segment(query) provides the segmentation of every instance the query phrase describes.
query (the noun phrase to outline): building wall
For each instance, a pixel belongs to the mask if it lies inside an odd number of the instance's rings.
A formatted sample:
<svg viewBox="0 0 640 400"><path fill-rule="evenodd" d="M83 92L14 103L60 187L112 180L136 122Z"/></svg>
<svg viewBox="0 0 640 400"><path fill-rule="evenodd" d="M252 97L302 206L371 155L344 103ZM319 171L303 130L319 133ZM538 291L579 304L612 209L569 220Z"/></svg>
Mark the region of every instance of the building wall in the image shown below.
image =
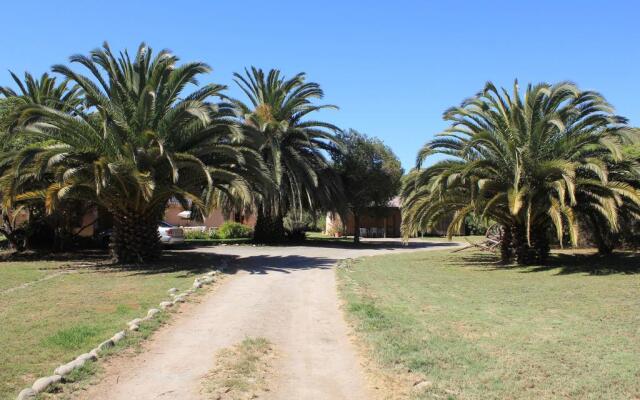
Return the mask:
<svg viewBox="0 0 640 400"><path fill-rule="evenodd" d="M93 208L85 213L82 218L82 219L77 227L73 228L73 233L79 236L84 237L90 237L94 235L95 228L95 224L92 224L92 222L96 221L97 215L97 209ZM15 221L14 225L16 228L21 226L29 221L29 213L23 208L15 217ZM82 227L86 227L83 230Z"/></svg>
<svg viewBox="0 0 640 400"><path fill-rule="evenodd" d="M195 221L178 216L178 214L185 210L177 203L169 202L165 211L164 220L173 225L185 227L193 226L196 227L217 228L227 221L236 221L234 214L225 215L220 209L214 209L204 221ZM84 214L81 221L78 226L74 228L74 232L83 237L90 237L94 235L98 229L104 229L111 226L110 224L100 228L97 220L98 216L98 209L92 208ZM15 217L15 226L18 227L25 223L29 220L29 213L25 210L21 210ZM239 222L254 228L256 221L256 216L251 214L240 217ZM83 226L85 228L80 231Z"/></svg>
<svg viewBox="0 0 640 400"><path fill-rule="evenodd" d="M96 228L96 224L98 215L98 212L96 208L92 208L92 209L84 214L81 222L79 226L74 229L74 233L78 233L78 236L85 237L89 237L93 236ZM86 226L83 230L82 228Z"/></svg>
<svg viewBox="0 0 640 400"><path fill-rule="evenodd" d="M20 210L17 215L13 215L14 211L9 211L9 218L15 218L14 221L14 226L17 227L21 226L29 220L29 213L24 209Z"/></svg>
<svg viewBox="0 0 640 400"><path fill-rule="evenodd" d="M185 211L179 204L170 202L166 208L164 220L173 225L186 227L191 226L204 226L208 228L216 228L220 226L225 222L235 220L234 214L225 214L219 209L214 209L204 221L196 221L183 218L178 215L180 212ZM241 217L240 222L251 227L255 226L256 218L254 215L248 215Z"/></svg>
<svg viewBox="0 0 640 400"><path fill-rule="evenodd" d="M373 228L381 229L386 233L384 237L400 237L401 216L400 209L395 207L387 207L383 212L371 210L360 216L360 228L364 228L368 229ZM346 223L343 222L340 217L336 214L329 213L326 218L326 224L325 233L330 234L338 231L348 236L354 235L355 231L355 223L353 214L349 213L346 219Z"/></svg>

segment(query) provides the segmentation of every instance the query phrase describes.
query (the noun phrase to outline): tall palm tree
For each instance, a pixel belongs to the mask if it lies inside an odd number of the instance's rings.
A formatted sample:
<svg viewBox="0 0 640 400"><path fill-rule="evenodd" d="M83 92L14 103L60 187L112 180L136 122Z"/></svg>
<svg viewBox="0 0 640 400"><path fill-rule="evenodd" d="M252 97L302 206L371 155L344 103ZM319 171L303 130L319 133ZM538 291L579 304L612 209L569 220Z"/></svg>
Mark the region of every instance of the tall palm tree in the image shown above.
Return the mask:
<svg viewBox="0 0 640 400"><path fill-rule="evenodd" d="M43 73L39 79L34 77L28 72L24 72L24 80L21 80L15 73L9 72L17 87L17 91L8 86L0 87L0 94L7 98L14 101L12 106L15 110L12 126L16 124L20 107L27 105L40 105L64 112L70 112L80 105L79 88L70 84L69 80L65 78L62 82L57 83L56 77L51 76L47 73Z"/></svg>
<svg viewBox="0 0 640 400"><path fill-rule="evenodd" d="M60 81L45 72L39 79L26 72L22 81L15 73L9 72L17 87L14 91L11 87L0 87L0 95L5 97L0 105L0 151L2 160L0 170L0 175L4 175L10 168L11 163L19 150L33 144L36 139L26 137L22 135L10 135L11 131L16 129L19 119L20 111L26 107L37 105L45 106L63 112L71 112L79 106L81 100L78 94L78 88L71 85L67 79ZM47 245L59 244L62 236L56 233L65 233L71 230L68 219L61 218L64 214L69 216L71 209L64 209L52 215L45 215L43 201L37 200L14 204L15 209L9 209L0 205L3 232L10 240L14 248L22 249L27 245L36 245L34 238L41 237ZM19 209L25 210L29 213L28 230L18 229L14 222L14 218ZM37 181L30 179L22 182L22 186L31 190L42 187L47 184L45 178ZM0 200L5 204L6 197L0 191ZM26 237L19 233L30 232ZM22 123L34 122L34 119Z"/></svg>
<svg viewBox="0 0 640 400"><path fill-rule="evenodd" d="M235 73L234 80L247 97L249 103L233 100L240 114L245 130L257 138L254 144L269 169L277 189L261 197L258 206L258 215L254 235L255 240L265 242L281 240L284 234L283 218L287 211L314 210L335 210L344 200L339 176L333 171L325 154L339 147L334 134L340 130L330 123L307 119L310 114L323 109L337 108L331 105L315 105L313 99L323 99L323 91L317 83L306 82L304 73L300 73L289 79L281 75L280 71L273 69L266 74L260 69L253 67L243 75Z"/></svg>
<svg viewBox="0 0 640 400"><path fill-rule="evenodd" d="M614 198L617 212L614 216L614 222L617 229L611 229L611 224L605 216L598 209L598 203L592 201L593 192L579 190L576 194L577 200L576 213L581 220L583 226L587 227L590 238L596 246L600 255L609 255L620 242L620 237L627 233L631 233L635 224L640 220L640 204L625 196L618 196ZM605 166L609 181L626 185L630 188L640 192L640 164L634 158L627 158L620 161L606 160Z"/></svg>
<svg viewBox="0 0 640 400"><path fill-rule="evenodd" d="M474 213L502 224L502 261L508 261L513 250L519 263L544 262L549 250L549 232L554 231L557 239L562 244L564 233L568 232L572 245L578 242L578 207L589 210L601 217L612 231L617 231L620 207L625 201L640 205L640 193L632 186L608 174L607 161L618 162L622 157L620 147L628 133L625 119L615 115L613 109L600 94L590 91L582 91L570 83L528 85L522 99L516 80L512 93L497 89L490 81L478 95L445 112L444 117L452 125L423 147L418 156L418 166L429 156L438 152L448 157L427 168L419 168L411 173L404 185L403 228L406 236L445 218L451 218L448 234L452 235L460 230L466 215Z"/></svg>
<svg viewBox="0 0 640 400"><path fill-rule="evenodd" d="M149 260L159 255L160 249L157 227L168 201L173 198L200 214L206 214L214 202L226 194L251 201L251 188L245 176L259 175L261 168L260 157L252 150L242 145L243 134L235 126L231 118L232 110L227 106L209 102L211 97L220 97L224 86L210 83L197 88L188 95L184 93L188 84L197 85L197 77L211 70L206 64L195 62L178 65L178 58L166 49L153 56L152 49L142 43L132 60L126 51L116 57L105 42L103 48L92 51L89 56L75 55L70 60L85 67L92 75L85 76L62 64L52 68L78 86L83 102L83 108L70 113L39 105L25 108L20 115L22 120L38 119L24 128L22 133L36 137L44 144L22 150L14 164L10 184L4 186L12 199L44 198L48 211L54 210L61 200L70 198L88 200L106 209L113 215L114 225L112 249L116 261L125 263ZM54 177L46 189L21 193L20 182L29 177L38 178L48 172Z"/></svg>

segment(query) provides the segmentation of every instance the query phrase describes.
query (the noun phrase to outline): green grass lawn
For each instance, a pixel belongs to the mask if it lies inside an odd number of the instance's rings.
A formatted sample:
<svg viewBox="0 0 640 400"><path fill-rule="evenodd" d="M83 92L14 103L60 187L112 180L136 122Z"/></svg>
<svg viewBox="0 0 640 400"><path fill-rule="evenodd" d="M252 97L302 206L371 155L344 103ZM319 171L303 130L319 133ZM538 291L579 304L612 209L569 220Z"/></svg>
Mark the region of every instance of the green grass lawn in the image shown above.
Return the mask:
<svg viewBox="0 0 640 400"><path fill-rule="evenodd" d="M167 290L172 287L187 289L193 282L193 275L215 266L216 259L210 256L197 258L185 254L171 257L158 265L158 269L132 270L87 267L82 264L56 261L36 262L0 262L0 399L13 399L21 389L31 385L35 378L52 374L55 367L94 347L126 327L126 322L134 318L146 316L147 309L157 307L159 302L168 299ZM25 283L31 284L15 290L7 291ZM58 274L48 279L41 279L52 274ZM59 274L62 270L70 273Z"/></svg>
<svg viewBox="0 0 640 400"><path fill-rule="evenodd" d="M341 293L346 303L346 309L364 343L383 373L407 388L422 379L425 383L394 398L438 399L639 399L640 393L640 256L597 258L556 254L550 267L500 267L491 256L468 250L456 253L448 251L421 252L361 259L347 264L338 273Z"/></svg>
<svg viewBox="0 0 640 400"><path fill-rule="evenodd" d="M318 232L308 231L306 234L306 240L310 242L316 242L320 243L325 242L348 243L353 243L353 236L348 236L336 237L338 238L332 236L326 235L322 232Z"/></svg>

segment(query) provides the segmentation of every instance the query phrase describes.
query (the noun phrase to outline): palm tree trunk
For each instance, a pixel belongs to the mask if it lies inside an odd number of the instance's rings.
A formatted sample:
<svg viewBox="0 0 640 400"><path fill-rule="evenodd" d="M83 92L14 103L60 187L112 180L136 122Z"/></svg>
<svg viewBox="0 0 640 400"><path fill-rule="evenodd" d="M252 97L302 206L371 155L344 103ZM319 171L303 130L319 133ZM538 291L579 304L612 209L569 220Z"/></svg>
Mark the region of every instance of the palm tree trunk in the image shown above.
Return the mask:
<svg viewBox="0 0 640 400"><path fill-rule="evenodd" d="M270 210L264 210L260 207L258 210L258 214L254 231L254 240L259 243L276 243L284 241L284 226L283 217L280 215L276 215Z"/></svg>
<svg viewBox="0 0 640 400"><path fill-rule="evenodd" d="M500 242L501 262L503 264L508 264L511 262L513 254L512 247L512 236L510 227L506 226L501 226L500 230L501 230Z"/></svg>
<svg viewBox="0 0 640 400"><path fill-rule="evenodd" d="M544 264L547 262L550 250L548 233L545 226L536 226L532 232L533 259L536 264Z"/></svg>
<svg viewBox="0 0 640 400"><path fill-rule="evenodd" d="M532 262L531 251L529 246L527 242L526 230L524 226L519 224L511 226L512 243L512 247L515 253L516 258L516 262L520 265L530 265Z"/></svg>
<svg viewBox="0 0 640 400"><path fill-rule="evenodd" d="M125 211L121 210L112 210L113 218L113 234L111 238L111 250L115 262L124 264L131 263L144 263L158 258L161 253L161 248L160 239L158 231L158 224L160 220L159 214L155 212L138 212L130 210Z"/></svg>
<svg viewBox="0 0 640 400"><path fill-rule="evenodd" d="M589 220L591 227L592 237L598 249L598 254L606 256L611 254L616 246L617 242L616 238L613 233L606 232L601 229L602 224L599 224L597 219L590 215Z"/></svg>

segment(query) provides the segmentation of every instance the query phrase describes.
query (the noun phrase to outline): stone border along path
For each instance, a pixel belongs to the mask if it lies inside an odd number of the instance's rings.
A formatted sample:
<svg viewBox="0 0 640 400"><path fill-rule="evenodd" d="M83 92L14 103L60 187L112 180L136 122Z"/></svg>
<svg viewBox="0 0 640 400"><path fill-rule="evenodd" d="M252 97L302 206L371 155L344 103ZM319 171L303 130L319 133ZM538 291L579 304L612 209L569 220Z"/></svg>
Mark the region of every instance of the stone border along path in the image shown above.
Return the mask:
<svg viewBox="0 0 640 400"><path fill-rule="evenodd" d="M123 330L116 333L109 339L101 343L89 352L80 355L73 360L56 368L53 375L37 379L30 388L26 388L21 391L17 397L17 400L35 399L38 394L46 391L52 386L59 383L64 383L64 377L73 371L83 366L89 361L95 361L99 358L100 354L125 338L128 331L138 331L140 324L153 318L161 312L179 303L185 302L187 297L205 285L215 282L215 277L226 269L226 260L223 260L220 268L210 271L199 277L195 278L194 282L191 288L180 294L177 288L172 288L167 291L172 298L171 301L164 301L159 304L159 309L155 308L149 309L145 317L132 320L127 323L127 330ZM30 283L32 284L70 272L60 272ZM21 287L11 288L16 290Z"/></svg>

